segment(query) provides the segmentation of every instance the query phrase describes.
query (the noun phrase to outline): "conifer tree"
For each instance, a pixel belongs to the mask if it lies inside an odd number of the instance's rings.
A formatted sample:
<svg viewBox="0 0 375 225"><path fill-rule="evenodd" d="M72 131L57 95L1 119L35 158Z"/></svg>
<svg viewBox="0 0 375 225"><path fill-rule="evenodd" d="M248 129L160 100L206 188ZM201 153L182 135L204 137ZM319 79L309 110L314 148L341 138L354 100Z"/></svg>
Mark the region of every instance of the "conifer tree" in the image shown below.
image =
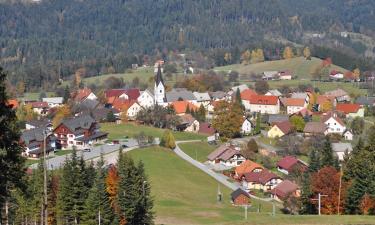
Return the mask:
<svg viewBox="0 0 375 225"><path fill-rule="evenodd" d="M7 203L12 188L23 187L24 165L25 160L22 156L22 149L19 143L20 137L20 131L17 125L17 119L16 114L11 105L8 104L8 96L6 92L6 74L0 66L0 133L1 131L0 140L0 208L0 212L9 205ZM0 223L7 224L8 222L8 215L4 214L0 214Z"/></svg>
<svg viewBox="0 0 375 225"><path fill-rule="evenodd" d="M254 129L254 134L259 134L261 131L261 116L259 112L258 111L256 118L256 125Z"/></svg>
<svg viewBox="0 0 375 225"><path fill-rule="evenodd" d="M320 161L319 153L314 149L311 149L309 155L309 172L314 173L312 172L316 172L321 168Z"/></svg>
<svg viewBox="0 0 375 225"><path fill-rule="evenodd" d="M311 201L311 199L313 195L311 188L311 177L310 173L306 172L303 175L301 191L301 199L300 197L301 202L301 206L300 213L303 214L312 214L316 213L316 210L314 206Z"/></svg>
<svg viewBox="0 0 375 225"><path fill-rule="evenodd" d="M201 104L198 110L197 117L198 121L203 122L206 120L206 110L203 105L204 104Z"/></svg>
<svg viewBox="0 0 375 225"><path fill-rule="evenodd" d="M330 166L335 166L335 162L332 149L331 144L329 137L326 137L324 143L324 144L321 155L321 167Z"/></svg>

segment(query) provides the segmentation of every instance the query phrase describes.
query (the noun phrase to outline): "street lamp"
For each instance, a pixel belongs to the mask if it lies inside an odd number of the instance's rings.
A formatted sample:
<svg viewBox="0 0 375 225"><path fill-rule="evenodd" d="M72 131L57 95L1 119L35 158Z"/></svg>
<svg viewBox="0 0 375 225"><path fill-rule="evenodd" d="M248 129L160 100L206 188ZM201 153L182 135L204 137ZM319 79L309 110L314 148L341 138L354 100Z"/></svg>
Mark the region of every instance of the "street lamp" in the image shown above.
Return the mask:
<svg viewBox="0 0 375 225"><path fill-rule="evenodd" d="M145 196L145 186L147 183L147 181L143 181L142 185L142 189L143 197Z"/></svg>

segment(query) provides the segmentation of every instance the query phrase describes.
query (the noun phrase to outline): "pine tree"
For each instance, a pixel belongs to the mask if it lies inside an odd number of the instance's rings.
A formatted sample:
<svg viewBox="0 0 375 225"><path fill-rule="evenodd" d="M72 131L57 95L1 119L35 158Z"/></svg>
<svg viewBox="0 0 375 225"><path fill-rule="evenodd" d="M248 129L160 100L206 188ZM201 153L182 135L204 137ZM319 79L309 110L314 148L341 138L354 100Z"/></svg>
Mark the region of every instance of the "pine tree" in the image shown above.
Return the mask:
<svg viewBox="0 0 375 225"><path fill-rule="evenodd" d="M321 168L320 159L319 153L314 149L311 149L309 155L309 170L311 173L316 172Z"/></svg>
<svg viewBox="0 0 375 225"><path fill-rule="evenodd" d="M198 118L197 117L198 121L203 122L206 120L206 111L203 105L204 104L201 104L198 110L198 114L197 112Z"/></svg>
<svg viewBox="0 0 375 225"><path fill-rule="evenodd" d="M330 166L335 166L335 162L332 149L330 140L328 136L325 139L324 146L322 150L321 157L321 167Z"/></svg>
<svg viewBox="0 0 375 225"><path fill-rule="evenodd" d="M311 188L311 184L310 180L311 178L310 173L306 172L303 175L301 193L301 199L300 197L301 205L300 214L314 214L316 213L316 209L313 204L312 205L311 199L313 195Z"/></svg>
<svg viewBox="0 0 375 225"><path fill-rule="evenodd" d="M66 104L70 98L70 89L68 85L66 86L65 86L63 99L63 103Z"/></svg>
<svg viewBox="0 0 375 225"><path fill-rule="evenodd" d="M59 184L59 178L57 175L51 174L50 178L50 182L48 184L48 224L51 225L56 225L57 223L57 200Z"/></svg>
<svg viewBox="0 0 375 225"><path fill-rule="evenodd" d="M239 88L237 88L236 93L235 100L237 104L242 105L241 94Z"/></svg>
<svg viewBox="0 0 375 225"><path fill-rule="evenodd" d="M254 129L254 134L259 134L261 131L261 116L259 112L258 111L256 118L256 125Z"/></svg>
<svg viewBox="0 0 375 225"><path fill-rule="evenodd" d="M98 224L99 218L99 212L101 221L100 219L101 224L106 225L110 225L114 221L115 215L114 210L110 204L109 195L106 189L106 185L105 181L106 177L106 171L104 167L104 160L102 155L100 160L97 164L96 171L97 171L93 186L90 190L87 198L85 202L85 208L84 210L82 224L89 225L94 225Z"/></svg>
<svg viewBox="0 0 375 225"><path fill-rule="evenodd" d="M21 155L23 150L19 143L20 137L20 131L17 125L17 118L15 112L8 103L8 97L6 91L6 75L0 66L0 129L1 133L0 138L0 199L0 212L7 204L8 198L10 195L11 187L17 188L18 187L23 187L24 165L25 160ZM2 215L3 218L0 218L0 222L4 224L8 223L8 215Z"/></svg>
<svg viewBox="0 0 375 225"><path fill-rule="evenodd" d="M176 147L175 140L175 139L171 131L170 130L166 130L164 133L162 138L160 142L160 146L162 146L167 148L174 149Z"/></svg>

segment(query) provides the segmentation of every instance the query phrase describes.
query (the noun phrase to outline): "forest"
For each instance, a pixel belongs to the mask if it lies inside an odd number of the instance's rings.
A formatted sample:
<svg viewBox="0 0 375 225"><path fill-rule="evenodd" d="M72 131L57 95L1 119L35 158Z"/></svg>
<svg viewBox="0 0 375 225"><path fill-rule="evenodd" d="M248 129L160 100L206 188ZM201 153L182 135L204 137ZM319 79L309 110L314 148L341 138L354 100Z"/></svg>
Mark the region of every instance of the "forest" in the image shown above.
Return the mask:
<svg viewBox="0 0 375 225"><path fill-rule="evenodd" d="M317 51L312 50L314 56L326 57L326 52L338 50L331 44L341 40L345 45L338 54L343 54L348 57L344 62L348 68L368 63L371 59L364 59L364 50L374 52L374 49L368 49L359 42L354 43L350 39L343 41L336 35L341 31L353 32L375 38L375 25L374 14L375 2L370 0L347 0L343 1L327 0L310 1L306 0L270 0L266 1L258 0L245 1L205 0L186 1L180 0L83 0L43 0L37 3L23 0L1 0L0 5L0 64L11 73L10 79L12 83L23 80L29 89L48 86L68 77L81 67L88 69L88 76L114 72L123 72L134 63L143 64L150 57L164 57L168 51L192 50L206 53L216 49L240 53L249 48L259 48L268 49L268 59L277 59L278 54L287 43L302 45L317 46ZM317 40L305 38L307 33L326 34L325 38Z"/></svg>

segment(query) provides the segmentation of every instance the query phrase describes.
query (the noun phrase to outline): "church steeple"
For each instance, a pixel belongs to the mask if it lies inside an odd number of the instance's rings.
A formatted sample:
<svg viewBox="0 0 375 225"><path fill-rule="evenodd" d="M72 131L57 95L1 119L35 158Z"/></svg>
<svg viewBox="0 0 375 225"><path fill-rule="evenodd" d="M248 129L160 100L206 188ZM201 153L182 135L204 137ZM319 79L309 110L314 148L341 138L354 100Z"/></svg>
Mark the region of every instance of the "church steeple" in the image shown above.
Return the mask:
<svg viewBox="0 0 375 225"><path fill-rule="evenodd" d="M155 104L163 104L165 101L166 97L165 92L165 88L164 81L163 81L161 69L160 65L159 63L157 73L155 77L154 95L155 100Z"/></svg>

